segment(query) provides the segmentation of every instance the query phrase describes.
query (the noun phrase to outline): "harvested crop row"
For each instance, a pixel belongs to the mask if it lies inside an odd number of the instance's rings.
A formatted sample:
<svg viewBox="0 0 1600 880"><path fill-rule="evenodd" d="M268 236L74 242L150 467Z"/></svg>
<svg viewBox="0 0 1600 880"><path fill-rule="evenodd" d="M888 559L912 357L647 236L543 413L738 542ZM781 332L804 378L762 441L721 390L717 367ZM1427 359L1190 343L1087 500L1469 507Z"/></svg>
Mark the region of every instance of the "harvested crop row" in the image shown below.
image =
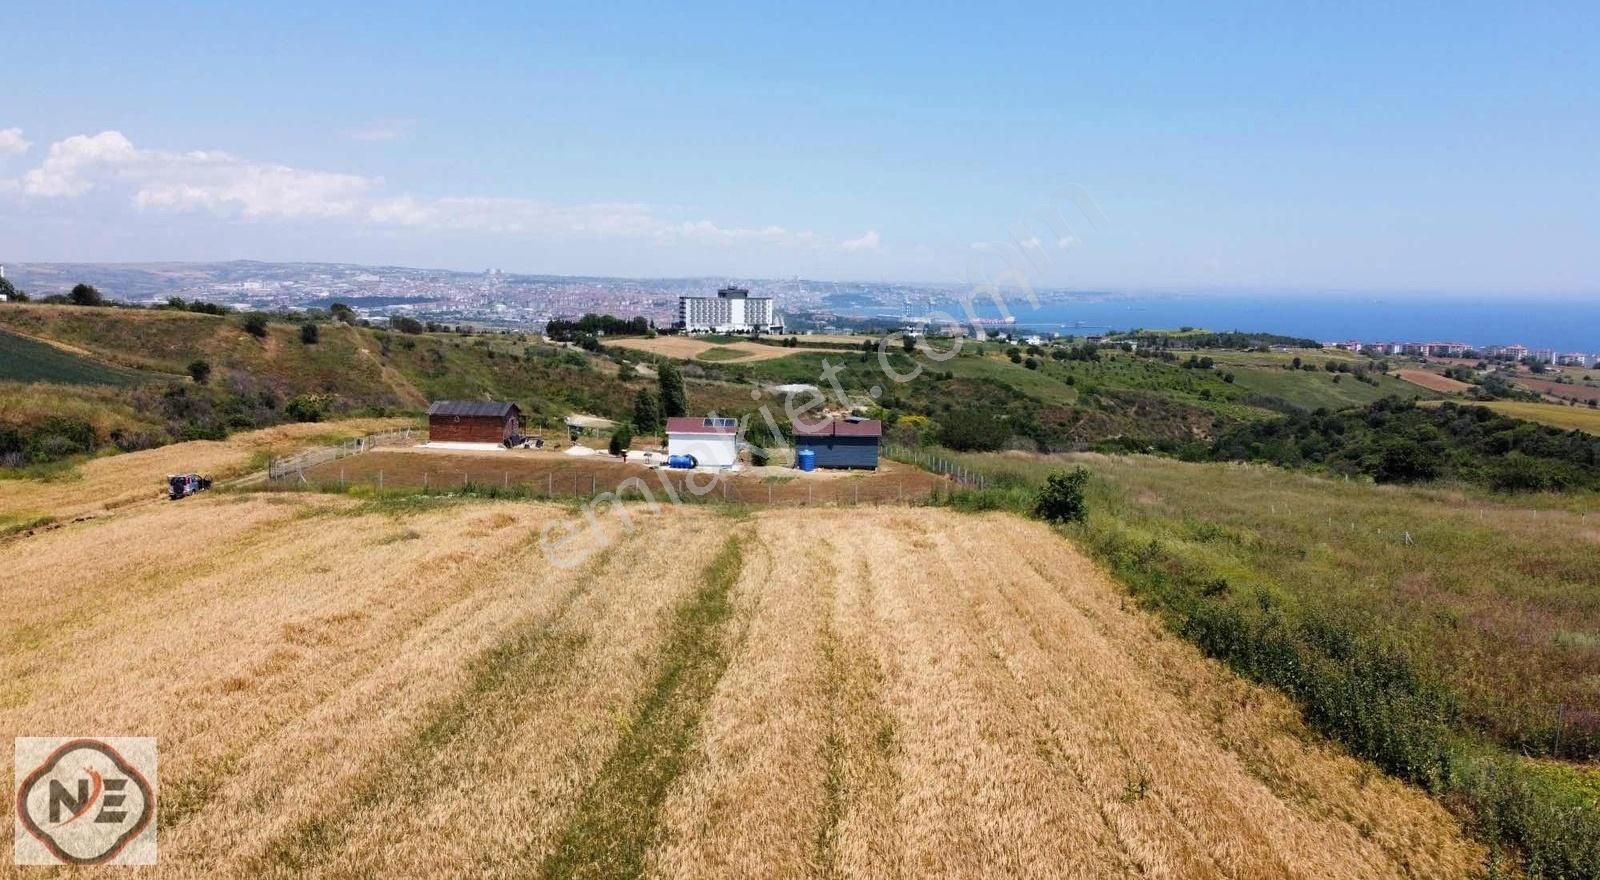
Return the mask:
<svg viewBox="0 0 1600 880"><path fill-rule="evenodd" d="M0 568L27 575L0 588L19 616L2 624L0 736L57 733L156 735L161 745L161 865L166 876L912 877L1454 877L1471 875L1483 856L1436 804L1316 741L1282 699L1237 679L1130 607L1123 593L1047 528L1015 518L917 509L767 511L739 520L706 508L632 513L632 526L574 568L552 565L538 547L541 529L579 514L555 505L441 500L363 503L340 497L221 496L141 509L0 546Z"/></svg>

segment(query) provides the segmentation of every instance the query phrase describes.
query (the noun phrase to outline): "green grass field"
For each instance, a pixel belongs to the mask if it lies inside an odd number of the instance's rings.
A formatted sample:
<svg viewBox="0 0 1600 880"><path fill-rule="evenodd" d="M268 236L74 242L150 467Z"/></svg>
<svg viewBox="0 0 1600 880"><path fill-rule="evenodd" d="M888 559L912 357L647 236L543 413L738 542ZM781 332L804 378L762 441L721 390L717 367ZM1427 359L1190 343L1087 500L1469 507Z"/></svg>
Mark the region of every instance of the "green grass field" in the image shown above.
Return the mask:
<svg viewBox="0 0 1600 880"><path fill-rule="evenodd" d="M1573 751L1600 756L1600 591L1584 588L1593 581L1600 513L1589 515L1585 498L1548 496L1517 500L1447 488L1405 488L1316 477L1266 466L1189 463L1151 457L1056 457L999 454L954 457L1007 485L1037 486L1050 470L1085 463L1100 481L1097 525L1137 545L1158 544L1163 557L1237 585L1243 595L1264 589L1276 601L1348 617L1402 646L1415 661L1442 674L1459 693L1467 719L1505 745L1532 751Z"/></svg>
<svg viewBox="0 0 1600 880"><path fill-rule="evenodd" d="M1282 368L1237 367L1232 369L1236 387L1266 397L1282 400L1304 409L1338 409L1365 405L1387 396L1396 396L1409 399L1434 395L1418 386L1386 375L1370 374L1378 384L1374 386L1357 380L1350 374L1332 374L1320 369L1316 372L1287 370Z"/></svg>
<svg viewBox="0 0 1600 880"><path fill-rule="evenodd" d="M1177 631L1237 670L1292 695L1312 725L1388 771L1435 792L1482 836L1520 853L1533 877L1588 877L1600 869L1600 601L1593 587L1600 519L1593 495L1492 496L1447 487L1403 488L1326 479L1266 466L1188 463L1142 456L983 454L938 454L971 472L987 475L989 486L952 497L957 507L1026 509L1048 474L1080 465L1090 470L1088 521L1064 533L1092 553Z"/></svg>
<svg viewBox="0 0 1600 880"><path fill-rule="evenodd" d="M695 359L712 362L733 361L751 357L750 352L735 348L724 346L717 346L700 353Z"/></svg>
<svg viewBox="0 0 1600 880"><path fill-rule="evenodd" d="M45 382L80 385L126 385L144 381L151 378L130 370L109 366L12 333L0 331L0 381L27 382Z"/></svg>

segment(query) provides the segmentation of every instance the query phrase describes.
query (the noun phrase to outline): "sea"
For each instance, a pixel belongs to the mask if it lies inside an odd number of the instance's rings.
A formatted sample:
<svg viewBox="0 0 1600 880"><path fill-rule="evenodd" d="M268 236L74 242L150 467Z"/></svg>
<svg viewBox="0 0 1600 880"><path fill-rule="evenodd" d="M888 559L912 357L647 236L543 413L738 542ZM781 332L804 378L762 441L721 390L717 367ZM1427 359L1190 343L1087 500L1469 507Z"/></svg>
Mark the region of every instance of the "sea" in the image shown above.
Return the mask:
<svg viewBox="0 0 1600 880"><path fill-rule="evenodd" d="M1464 342L1474 346L1521 344L1529 348L1600 354L1600 298L1483 297L1423 295L1376 296L1365 294L1323 295L1160 294L1050 294L1041 294L1037 308L1020 294L1007 298L1004 305L1020 330L1090 336L1110 330L1195 328L1268 332L1323 341ZM974 307L983 319L1003 317L1000 308L982 299Z"/></svg>

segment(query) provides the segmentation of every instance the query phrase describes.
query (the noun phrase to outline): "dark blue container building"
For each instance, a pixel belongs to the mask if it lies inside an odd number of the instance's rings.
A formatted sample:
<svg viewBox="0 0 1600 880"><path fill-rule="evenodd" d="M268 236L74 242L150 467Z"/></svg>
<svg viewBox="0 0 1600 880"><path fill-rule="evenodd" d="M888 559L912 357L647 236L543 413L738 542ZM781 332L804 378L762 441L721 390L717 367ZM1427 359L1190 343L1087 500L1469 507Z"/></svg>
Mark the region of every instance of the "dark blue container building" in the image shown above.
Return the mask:
<svg viewBox="0 0 1600 880"><path fill-rule="evenodd" d="M796 453L809 449L814 455L815 467L823 468L877 469L882 431L881 421L851 417L818 421L795 420L792 424L794 431Z"/></svg>

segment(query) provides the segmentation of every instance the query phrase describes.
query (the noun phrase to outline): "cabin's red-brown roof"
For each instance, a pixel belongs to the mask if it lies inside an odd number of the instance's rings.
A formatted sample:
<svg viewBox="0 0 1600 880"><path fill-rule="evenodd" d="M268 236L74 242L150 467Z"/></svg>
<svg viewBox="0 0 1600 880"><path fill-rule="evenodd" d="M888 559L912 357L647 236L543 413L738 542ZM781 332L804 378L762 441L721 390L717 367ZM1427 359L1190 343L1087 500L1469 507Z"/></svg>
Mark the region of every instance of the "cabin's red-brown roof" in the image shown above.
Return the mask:
<svg viewBox="0 0 1600 880"><path fill-rule="evenodd" d="M738 423L736 419L712 417L671 417L667 419L666 429L667 433L737 435Z"/></svg>
<svg viewBox="0 0 1600 880"><path fill-rule="evenodd" d="M797 419L792 422L795 435L812 437L831 436L882 437L882 423L877 419L849 419L831 419L819 421L812 421Z"/></svg>

